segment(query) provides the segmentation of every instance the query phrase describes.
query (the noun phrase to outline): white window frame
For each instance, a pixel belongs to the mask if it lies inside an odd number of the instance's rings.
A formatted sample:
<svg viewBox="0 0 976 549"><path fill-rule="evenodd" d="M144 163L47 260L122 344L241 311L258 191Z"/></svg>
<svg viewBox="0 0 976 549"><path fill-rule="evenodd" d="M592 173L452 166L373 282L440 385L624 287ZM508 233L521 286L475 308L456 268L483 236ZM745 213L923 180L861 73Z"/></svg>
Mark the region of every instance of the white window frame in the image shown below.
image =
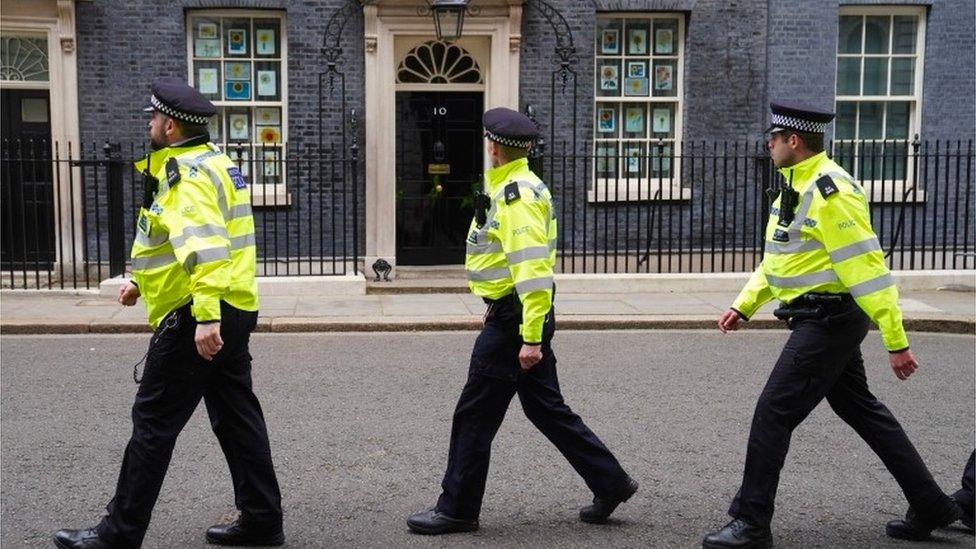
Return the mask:
<svg viewBox="0 0 976 549"><path fill-rule="evenodd" d="M250 177L252 206L281 207L290 206L292 202L291 193L287 191L287 164L286 160L288 137L288 48L287 13L283 10L214 9L193 9L186 12L184 23L185 27L188 79L189 86L195 86L196 71L194 63L193 22L194 18L224 18L279 19L280 50L279 61L281 65L279 88L280 99L276 101L258 101L253 99L256 94L256 82L250 101L212 101L219 111L222 108L247 108L252 110L256 107L273 107L280 108L281 116L281 142L276 146L280 151L281 158L280 173L280 183L258 183L254 177ZM255 131L255 117L251 115L251 155L252 169L258 169L257 153L263 145L259 141ZM227 129L222 127L222 143L218 143L228 156L232 151L232 144L224 147L223 142L228 140ZM221 62L221 82L224 82L223 61L243 59L224 57L223 48L220 57L206 60ZM254 58L250 49L249 63L261 62L261 58Z"/></svg>
<svg viewBox="0 0 976 549"><path fill-rule="evenodd" d="M888 143L905 143L908 155L904 179L890 179L880 178L875 180L865 179L860 181L871 202L900 202L904 200L924 201L924 189L917 189L907 198L903 198L905 189L911 186L915 170L915 162L911 155L913 138L921 134L922 99L927 13L925 6L879 5L875 6L841 6L838 15L838 38L835 53L835 78L837 73L836 67L840 58L884 58L888 60L887 87L889 95L835 95L835 112L840 103L860 103L875 102L886 103L906 102L910 104L908 137L903 140L888 140ZM892 50L894 35L889 26L888 41L888 52L884 54L864 54L865 42L862 25L861 53L840 53L840 18L844 16L883 16L891 18L898 16L915 16L918 20L914 54L894 54ZM912 95L890 95L892 67L892 59L913 57L915 61L913 91ZM855 119L855 140L845 139L834 139L834 143L860 142L859 114ZM888 118L887 109L882 118L882 135L886 135ZM863 89L865 70L862 62L860 73L860 88ZM855 165L853 176L857 179L859 170ZM880 145L884 140L872 140ZM833 130L836 136L836 123Z"/></svg>
<svg viewBox="0 0 976 549"><path fill-rule="evenodd" d="M652 61L648 63L649 97L621 96L600 96L600 81L599 68L601 59L619 59L622 65L618 75L620 89L622 89L626 70L626 60L635 57L626 55L626 32L620 32L620 53L616 55L605 55L598 51L595 36L593 44L593 113L591 117L593 126L592 166L587 191L587 200L594 203L611 202L630 202L654 200L690 200L692 191L681 186L680 145L682 140L685 74L686 21L682 12L597 12L597 19L641 19L650 21L652 31L654 19L677 20L677 55L663 55L676 60L676 87L674 97L653 97L653 59L663 56L653 53L653 37L649 31L647 59ZM644 143L646 148L646 156L642 157L652 162L659 162L650 156L651 149L656 147L660 140L651 137L651 112L655 104L674 105L673 117L674 137L663 141L671 147L671 177L657 178L651 176L652 166L646 166L647 177L633 177L625 175L626 159L623 151L625 143ZM623 107L629 103L647 105L647 138L599 138L596 113L601 104L614 104ZM597 173L597 147L605 142L617 144L617 155L620 159L617 169L618 178L598 178ZM594 27L599 32L599 24Z"/></svg>

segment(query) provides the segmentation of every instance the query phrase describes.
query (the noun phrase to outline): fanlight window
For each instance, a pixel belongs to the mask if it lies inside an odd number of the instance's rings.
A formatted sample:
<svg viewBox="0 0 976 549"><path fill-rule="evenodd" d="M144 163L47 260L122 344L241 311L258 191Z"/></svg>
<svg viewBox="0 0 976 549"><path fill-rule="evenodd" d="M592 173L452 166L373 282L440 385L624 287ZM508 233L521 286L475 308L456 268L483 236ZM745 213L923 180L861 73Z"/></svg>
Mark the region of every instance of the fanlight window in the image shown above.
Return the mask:
<svg viewBox="0 0 976 549"><path fill-rule="evenodd" d="M397 70L397 83L422 83L441 84L456 83L479 84L483 83L480 67L471 55L462 48L454 44L437 41L429 41L418 46L409 52L400 63Z"/></svg>
<svg viewBox="0 0 976 549"><path fill-rule="evenodd" d="M9 81L45 81L49 80L48 67L47 40L42 37L34 37L5 35L0 38L0 80Z"/></svg>

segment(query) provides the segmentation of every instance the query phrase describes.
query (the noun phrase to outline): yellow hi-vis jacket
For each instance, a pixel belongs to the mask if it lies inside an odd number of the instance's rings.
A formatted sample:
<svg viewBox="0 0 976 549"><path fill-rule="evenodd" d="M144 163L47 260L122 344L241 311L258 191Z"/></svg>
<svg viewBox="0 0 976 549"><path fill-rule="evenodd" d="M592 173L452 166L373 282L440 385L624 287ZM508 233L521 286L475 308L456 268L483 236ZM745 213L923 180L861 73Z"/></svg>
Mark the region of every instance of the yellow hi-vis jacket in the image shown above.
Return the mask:
<svg viewBox="0 0 976 549"><path fill-rule="evenodd" d="M135 238L131 253L133 279L146 303L149 324L155 329L167 314L193 300L191 312L198 322L221 320L220 300L225 301L239 310L258 311L255 237L249 189L237 166L215 144L192 140L182 145L161 149L136 162L135 167L140 173L148 166L160 183L151 207L140 209Z"/></svg>
<svg viewBox="0 0 976 549"><path fill-rule="evenodd" d="M530 344L541 344L544 320L552 307L553 285L553 270L555 262L557 228L549 190L529 168L527 159L523 158L489 170L485 175L485 189L491 200L486 222L481 228L473 220L467 240L465 267L471 291L476 295L491 299L498 299L515 291L522 304L522 321L520 332L523 342Z"/></svg>
<svg viewBox="0 0 976 549"><path fill-rule="evenodd" d="M858 305L880 329L884 345L888 351L900 351L909 347L898 303L898 291L887 266L877 237L871 225L868 202L862 187L845 171L822 152L780 172L800 195L799 204L793 222L787 227L779 226L780 198L773 202L765 235L765 257L731 306L747 319L764 304L775 298L787 304L805 293L850 293Z"/></svg>

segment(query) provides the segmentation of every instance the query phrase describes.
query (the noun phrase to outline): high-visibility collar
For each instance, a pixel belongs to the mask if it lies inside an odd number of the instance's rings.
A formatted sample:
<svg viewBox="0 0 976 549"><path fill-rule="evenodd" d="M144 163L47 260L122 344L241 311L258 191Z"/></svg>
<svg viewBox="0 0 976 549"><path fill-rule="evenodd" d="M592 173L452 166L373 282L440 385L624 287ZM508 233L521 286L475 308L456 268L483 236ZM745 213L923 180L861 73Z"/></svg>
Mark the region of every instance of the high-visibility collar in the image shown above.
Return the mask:
<svg viewBox="0 0 976 549"><path fill-rule="evenodd" d="M792 182L795 190L802 194L808 185L814 182L818 173L821 162L827 160L826 150L819 153L789 167L784 167L779 169L780 174L785 178L787 182ZM803 188L796 188L797 184L803 185Z"/></svg>
<svg viewBox="0 0 976 549"><path fill-rule="evenodd" d="M199 137L190 139L174 145L150 152L147 156L140 159L135 162L135 167L138 172L142 172L148 164L154 173L164 165L169 158L183 154L195 148L204 147L205 149L210 136L201 136Z"/></svg>
<svg viewBox="0 0 976 549"><path fill-rule="evenodd" d="M510 176L515 172L521 171L528 168L528 158L521 158L507 163L501 166L489 169L485 174L487 189L489 196L493 196L505 185L511 182Z"/></svg>

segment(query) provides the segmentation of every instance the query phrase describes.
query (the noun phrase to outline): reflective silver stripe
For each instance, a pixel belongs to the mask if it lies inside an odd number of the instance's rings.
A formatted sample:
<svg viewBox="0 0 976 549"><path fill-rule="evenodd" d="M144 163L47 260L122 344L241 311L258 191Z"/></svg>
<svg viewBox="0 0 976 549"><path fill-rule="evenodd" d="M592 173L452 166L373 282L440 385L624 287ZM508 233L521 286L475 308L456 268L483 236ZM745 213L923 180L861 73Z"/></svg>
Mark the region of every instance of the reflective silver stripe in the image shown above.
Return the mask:
<svg viewBox="0 0 976 549"><path fill-rule="evenodd" d="M550 252L549 245L526 248L506 255L509 265L514 265L526 261L536 259L548 259Z"/></svg>
<svg viewBox="0 0 976 549"><path fill-rule="evenodd" d="M545 184L540 182L540 183L536 185L524 180L516 181L520 189L523 188L529 189L536 193L541 195L543 191L548 190ZM497 193L493 200L493 204L498 202L504 199L505 194L503 186L502 190Z"/></svg>
<svg viewBox="0 0 976 549"><path fill-rule="evenodd" d="M197 164L195 167L207 174L215 188L217 194L218 204L225 220L229 219L229 210L223 182L214 170L209 166L205 164Z"/></svg>
<svg viewBox="0 0 976 549"><path fill-rule="evenodd" d="M771 241L765 241L765 254L794 254L807 252L821 249L824 247L822 243L814 239L809 240L791 241L783 243Z"/></svg>
<svg viewBox="0 0 976 549"><path fill-rule="evenodd" d="M477 271L466 271L468 280L473 281L489 281L508 278L510 274L509 268L496 268L494 269L489 269Z"/></svg>
<svg viewBox="0 0 976 549"><path fill-rule="evenodd" d="M838 263L857 256L867 253L881 250L880 243L876 237L872 237L840 248L829 253L830 258L833 263Z"/></svg>
<svg viewBox="0 0 976 549"><path fill-rule="evenodd" d="M231 244L230 249L233 250L241 249L247 247L256 245L255 234L251 233L246 235L235 237L230 239Z"/></svg>
<svg viewBox="0 0 976 549"><path fill-rule="evenodd" d="M802 227L805 221L813 200L813 191L817 185L811 185L804 193L802 203L797 211L793 222L788 229L789 242L797 242L801 241L801 233Z"/></svg>
<svg viewBox="0 0 976 549"><path fill-rule="evenodd" d="M186 271L191 273L197 265L199 265L222 260L229 259L229 250L224 246L209 248L190 252L183 264Z"/></svg>
<svg viewBox="0 0 976 549"><path fill-rule="evenodd" d="M850 294L854 297L861 297L889 287L894 285L895 283L890 273L885 274L849 287Z"/></svg>
<svg viewBox="0 0 976 549"><path fill-rule="evenodd" d="M543 277L526 280L515 284L516 292L523 295L533 291L552 289L554 279L550 276L548 277Z"/></svg>
<svg viewBox="0 0 976 549"><path fill-rule="evenodd" d="M135 271L139 271L152 269L169 265L178 261L174 253L170 252L164 254L147 257L132 258L132 269Z"/></svg>
<svg viewBox="0 0 976 549"><path fill-rule="evenodd" d="M137 230L137 232L135 240L139 245L147 247L155 247L161 245L167 241L169 236L165 231L161 230L156 234L152 236L146 236L141 230Z"/></svg>
<svg viewBox="0 0 976 549"><path fill-rule="evenodd" d="M208 224L209 225L191 226L184 228L182 234L171 238L171 241L174 248L184 245L187 239L191 237L205 238L213 236L220 236L226 239L228 235L225 227L216 225Z"/></svg>
<svg viewBox="0 0 976 549"><path fill-rule="evenodd" d="M491 241L485 244L475 244L468 242L466 246L466 253L469 255L484 255L494 253L499 253L503 251L503 249L500 242L496 241Z"/></svg>
<svg viewBox="0 0 976 549"><path fill-rule="evenodd" d="M797 288L838 281L837 276L833 270L828 270L792 277L779 277L767 274L766 278L770 285L781 288Z"/></svg>
<svg viewBox="0 0 976 549"><path fill-rule="evenodd" d="M252 214L251 206L248 202L243 204L239 204L229 208L228 213L224 218L228 221L234 219L251 216Z"/></svg>

